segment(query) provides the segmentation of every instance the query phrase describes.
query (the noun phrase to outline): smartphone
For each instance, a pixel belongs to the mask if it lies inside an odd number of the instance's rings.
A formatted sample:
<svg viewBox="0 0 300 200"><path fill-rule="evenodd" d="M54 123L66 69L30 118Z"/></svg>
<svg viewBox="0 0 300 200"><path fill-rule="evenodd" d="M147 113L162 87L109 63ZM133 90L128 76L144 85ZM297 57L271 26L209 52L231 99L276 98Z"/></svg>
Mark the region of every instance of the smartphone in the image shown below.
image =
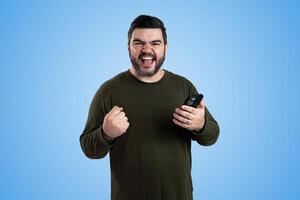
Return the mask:
<svg viewBox="0 0 300 200"><path fill-rule="evenodd" d="M192 95L187 98L184 103L184 105L193 106L191 107L197 108L199 105L204 96L202 95L204 94L195 94L197 95Z"/></svg>

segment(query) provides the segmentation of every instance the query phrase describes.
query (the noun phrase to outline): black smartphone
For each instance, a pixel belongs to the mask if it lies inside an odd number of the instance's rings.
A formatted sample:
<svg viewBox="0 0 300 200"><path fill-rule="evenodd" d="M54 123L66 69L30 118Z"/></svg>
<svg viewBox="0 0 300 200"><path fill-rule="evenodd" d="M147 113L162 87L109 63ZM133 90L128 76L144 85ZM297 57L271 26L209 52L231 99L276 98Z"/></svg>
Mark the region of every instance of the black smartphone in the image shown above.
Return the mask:
<svg viewBox="0 0 300 200"><path fill-rule="evenodd" d="M191 107L197 108L199 105L204 96L202 95L204 94L195 94L197 95L192 95L187 98L184 103L184 105L193 106Z"/></svg>

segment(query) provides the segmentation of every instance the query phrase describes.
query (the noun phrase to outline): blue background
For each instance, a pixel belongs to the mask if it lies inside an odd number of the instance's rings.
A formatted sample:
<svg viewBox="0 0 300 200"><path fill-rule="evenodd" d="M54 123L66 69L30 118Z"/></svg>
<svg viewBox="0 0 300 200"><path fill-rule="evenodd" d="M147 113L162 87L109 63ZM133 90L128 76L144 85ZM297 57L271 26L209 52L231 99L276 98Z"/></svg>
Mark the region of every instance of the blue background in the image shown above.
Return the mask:
<svg viewBox="0 0 300 200"><path fill-rule="evenodd" d="M192 149L193 159L192 173L194 184L194 199L217 200L245 200L286 199L293 200L300 199L299 149L299 106L300 22L299 2L295 1L260 1L256 0L242 1L112 1L108 2L92 0L48 1L6 1L0 3L1 110L0 114L1 132L1 150L0 199L60 200L71 199L110 199L110 173L108 156L101 160L91 160L85 157L80 149L79 138L85 124L91 100L99 86L106 80L130 67L127 49L127 31L132 20L139 14L150 14L163 19L167 29L169 47L164 68L189 78L204 95L207 106L220 125L221 133L219 140L214 146L204 147L193 143Z"/></svg>

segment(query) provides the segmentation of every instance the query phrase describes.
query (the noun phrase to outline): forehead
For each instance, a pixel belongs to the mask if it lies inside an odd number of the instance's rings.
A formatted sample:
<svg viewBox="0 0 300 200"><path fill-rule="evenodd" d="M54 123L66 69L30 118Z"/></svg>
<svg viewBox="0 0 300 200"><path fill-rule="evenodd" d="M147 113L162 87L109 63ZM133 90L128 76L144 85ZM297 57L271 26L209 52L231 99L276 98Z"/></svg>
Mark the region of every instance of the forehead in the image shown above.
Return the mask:
<svg viewBox="0 0 300 200"><path fill-rule="evenodd" d="M163 38L161 29L157 28L137 28L136 30L135 28L132 34L132 38L130 39L136 39L153 40L158 40L158 39L163 41Z"/></svg>

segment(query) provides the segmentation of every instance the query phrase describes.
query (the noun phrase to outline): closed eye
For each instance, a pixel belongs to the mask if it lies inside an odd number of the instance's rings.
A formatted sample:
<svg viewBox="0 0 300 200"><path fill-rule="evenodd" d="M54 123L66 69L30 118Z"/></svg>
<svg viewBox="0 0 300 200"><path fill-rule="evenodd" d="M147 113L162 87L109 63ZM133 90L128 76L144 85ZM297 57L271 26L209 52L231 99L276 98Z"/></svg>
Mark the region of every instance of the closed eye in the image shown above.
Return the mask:
<svg viewBox="0 0 300 200"><path fill-rule="evenodd" d="M157 46L161 44L158 42L153 42L152 45Z"/></svg>
<svg viewBox="0 0 300 200"><path fill-rule="evenodd" d="M142 45L142 43L140 42L133 42L134 45Z"/></svg>
<svg viewBox="0 0 300 200"><path fill-rule="evenodd" d="M144 43L144 42L138 39L134 39L133 41L133 45L143 45Z"/></svg>
<svg viewBox="0 0 300 200"><path fill-rule="evenodd" d="M160 43L163 43L159 40L155 40L150 43L155 46L162 44Z"/></svg>

